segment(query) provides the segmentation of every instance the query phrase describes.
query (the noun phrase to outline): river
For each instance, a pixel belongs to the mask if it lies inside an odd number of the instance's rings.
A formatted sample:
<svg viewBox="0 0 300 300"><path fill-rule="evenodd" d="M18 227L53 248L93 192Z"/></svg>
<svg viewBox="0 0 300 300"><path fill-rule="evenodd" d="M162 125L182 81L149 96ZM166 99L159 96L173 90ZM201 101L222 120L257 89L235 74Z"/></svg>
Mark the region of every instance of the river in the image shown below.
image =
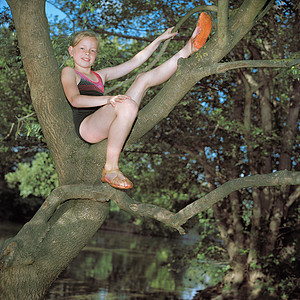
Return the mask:
<svg viewBox="0 0 300 300"><path fill-rule="evenodd" d="M220 278L222 265L215 262L202 262L194 260L186 260L186 256L195 246L195 240L188 238L171 239L138 235L113 231L100 230L52 285L45 299L68 300L164 300L192 300L197 291L216 283ZM6 238L15 234L19 228L10 224L10 226L0 227L0 243L1 247Z"/></svg>

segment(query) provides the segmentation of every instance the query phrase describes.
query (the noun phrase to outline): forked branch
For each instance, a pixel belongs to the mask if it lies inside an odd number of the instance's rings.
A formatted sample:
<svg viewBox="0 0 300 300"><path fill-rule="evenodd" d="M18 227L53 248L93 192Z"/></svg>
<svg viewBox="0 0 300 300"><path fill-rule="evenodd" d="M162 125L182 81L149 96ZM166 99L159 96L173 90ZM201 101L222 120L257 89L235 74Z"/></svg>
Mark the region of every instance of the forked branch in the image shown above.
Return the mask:
<svg viewBox="0 0 300 300"><path fill-rule="evenodd" d="M135 201L128 196L125 192L114 189L107 184L93 185L74 185L62 186L55 189L47 199L33 218L23 227L15 238L8 240L6 244L14 244L21 240L25 242L27 237L31 236L30 244L33 239L37 240L39 245L51 229L49 220L53 215L60 204L70 199L87 200L105 202L112 199L122 210L134 215L156 219L164 224L177 230L181 234L186 233L182 227L188 220L201 212L206 210L235 191L248 187L274 186L293 185L300 185L300 172L287 171L285 170L269 174L257 175L234 179L227 182L211 192L182 209L177 214L155 205ZM299 188L296 193L299 194ZM29 259L32 256L28 255Z"/></svg>

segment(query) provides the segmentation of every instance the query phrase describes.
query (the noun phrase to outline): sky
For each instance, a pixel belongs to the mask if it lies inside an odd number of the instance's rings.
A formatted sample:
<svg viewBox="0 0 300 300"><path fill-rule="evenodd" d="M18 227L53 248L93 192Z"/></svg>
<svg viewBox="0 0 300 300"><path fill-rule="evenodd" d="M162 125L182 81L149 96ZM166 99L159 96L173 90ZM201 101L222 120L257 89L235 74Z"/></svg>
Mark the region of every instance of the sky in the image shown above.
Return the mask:
<svg viewBox="0 0 300 300"><path fill-rule="evenodd" d="M50 19L56 15L60 18L58 19L62 19L66 17L64 13L63 13L59 10L57 9L52 5L47 2L46 3L46 14L48 19Z"/></svg>

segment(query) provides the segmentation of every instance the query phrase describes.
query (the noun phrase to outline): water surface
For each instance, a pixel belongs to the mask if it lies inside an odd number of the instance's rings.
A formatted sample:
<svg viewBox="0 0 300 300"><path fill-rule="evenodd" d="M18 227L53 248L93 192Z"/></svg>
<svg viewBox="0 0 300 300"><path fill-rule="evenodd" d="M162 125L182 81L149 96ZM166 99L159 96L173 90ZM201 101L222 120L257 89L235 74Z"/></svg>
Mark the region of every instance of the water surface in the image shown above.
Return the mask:
<svg viewBox="0 0 300 300"><path fill-rule="evenodd" d="M201 290L210 285L215 284L217 280L216 276L222 267L219 263L209 262L189 261L184 257L195 248L194 242L186 238L172 239L143 236L119 232L100 230L53 284L45 299L63 299L73 300L77 299L96 300L151 300L192 300L198 290ZM8 236L8 232L0 229L0 244Z"/></svg>

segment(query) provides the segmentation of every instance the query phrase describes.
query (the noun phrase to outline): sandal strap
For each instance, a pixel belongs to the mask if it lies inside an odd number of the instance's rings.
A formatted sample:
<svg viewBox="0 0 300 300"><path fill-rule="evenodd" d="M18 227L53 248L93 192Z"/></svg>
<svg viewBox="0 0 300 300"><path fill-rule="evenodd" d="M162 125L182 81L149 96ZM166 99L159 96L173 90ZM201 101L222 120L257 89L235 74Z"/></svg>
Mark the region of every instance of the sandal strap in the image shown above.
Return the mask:
<svg viewBox="0 0 300 300"><path fill-rule="evenodd" d="M106 182L108 183L112 186L116 188L125 189L129 189L133 187L133 185L131 181L126 177L123 174L119 169L111 170L107 170L103 169L101 181L102 179L102 182ZM115 176L110 179L105 176L111 174L115 174Z"/></svg>

